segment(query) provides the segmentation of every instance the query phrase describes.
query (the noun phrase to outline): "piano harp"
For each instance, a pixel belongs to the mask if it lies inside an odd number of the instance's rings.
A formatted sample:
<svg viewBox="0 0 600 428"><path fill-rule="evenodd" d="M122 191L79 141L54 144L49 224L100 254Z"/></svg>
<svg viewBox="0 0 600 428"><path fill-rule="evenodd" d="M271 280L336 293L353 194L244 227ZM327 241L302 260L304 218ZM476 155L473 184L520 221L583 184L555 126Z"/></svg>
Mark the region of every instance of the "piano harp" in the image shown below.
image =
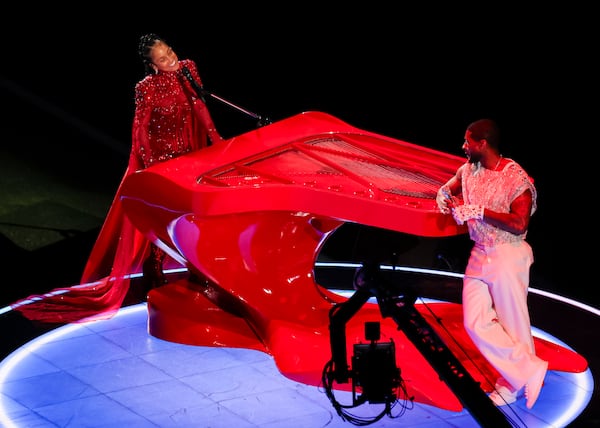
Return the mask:
<svg viewBox="0 0 600 428"><path fill-rule="evenodd" d="M209 279L200 285L183 279L150 291L147 302L149 334L165 340L192 345L249 348L271 354L280 372L291 380L319 386L324 366L339 350L331 349L330 312L333 306L345 305L351 300L320 285L315 280L315 261L328 238L344 224L354 223L422 237L450 237L466 233L466 229L438 211L435 199L437 190L456 170L465 159L357 128L323 112L305 112L234 137L204 149L136 172L125 179L120 193L124 211L137 229L190 271ZM347 348L340 353L351 352L353 344L364 343L364 322L380 321L382 338L395 343L397 363L409 394L415 401L454 411L467 407L477 417L496 417L496 409L486 395L493 387L482 376L495 380L497 375L473 346L462 327L461 307L456 303L433 303L428 306L455 336L450 339L422 304L408 305L412 313L383 316L379 304L364 301L355 307L352 316L342 321ZM449 373L410 340L413 332L402 331L399 319L406 315L429 321L430 337L448 345L449 357L459 368L454 374L467 376L475 386L448 381ZM543 358L550 361L550 370L585 371L588 363L576 353L536 338L536 347ZM471 354L469 360L456 353L464 348ZM341 383L337 387L348 390L350 385ZM450 345L458 339L460 348Z"/></svg>

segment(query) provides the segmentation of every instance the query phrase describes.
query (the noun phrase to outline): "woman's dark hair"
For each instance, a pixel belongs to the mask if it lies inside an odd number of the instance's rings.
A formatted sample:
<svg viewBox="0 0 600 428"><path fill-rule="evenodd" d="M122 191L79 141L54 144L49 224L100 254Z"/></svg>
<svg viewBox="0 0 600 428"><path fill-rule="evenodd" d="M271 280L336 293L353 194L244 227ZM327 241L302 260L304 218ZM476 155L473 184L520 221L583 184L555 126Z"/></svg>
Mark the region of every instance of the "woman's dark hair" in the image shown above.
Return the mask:
<svg viewBox="0 0 600 428"><path fill-rule="evenodd" d="M138 47L138 53L142 61L144 66L144 70L146 74L152 74L154 71L151 66L152 62L150 54L153 47L156 43L161 42L166 43L166 41L161 37L154 33L148 33L141 36L139 40Z"/></svg>

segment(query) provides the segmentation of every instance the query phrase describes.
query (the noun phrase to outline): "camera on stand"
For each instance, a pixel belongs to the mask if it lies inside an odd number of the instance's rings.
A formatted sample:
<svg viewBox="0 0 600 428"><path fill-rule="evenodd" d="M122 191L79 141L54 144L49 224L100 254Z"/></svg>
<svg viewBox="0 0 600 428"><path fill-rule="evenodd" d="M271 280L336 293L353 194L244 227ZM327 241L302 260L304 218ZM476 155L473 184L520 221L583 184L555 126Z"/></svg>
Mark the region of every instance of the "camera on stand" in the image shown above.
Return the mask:
<svg viewBox="0 0 600 428"><path fill-rule="evenodd" d="M367 401L372 404L379 403L393 403L397 398L396 393L401 381L400 370L396 365L395 346L393 341L379 343L380 335L380 322L365 322L365 337L370 343L360 343L353 346L354 354L352 358L352 388L354 405L361 404Z"/></svg>

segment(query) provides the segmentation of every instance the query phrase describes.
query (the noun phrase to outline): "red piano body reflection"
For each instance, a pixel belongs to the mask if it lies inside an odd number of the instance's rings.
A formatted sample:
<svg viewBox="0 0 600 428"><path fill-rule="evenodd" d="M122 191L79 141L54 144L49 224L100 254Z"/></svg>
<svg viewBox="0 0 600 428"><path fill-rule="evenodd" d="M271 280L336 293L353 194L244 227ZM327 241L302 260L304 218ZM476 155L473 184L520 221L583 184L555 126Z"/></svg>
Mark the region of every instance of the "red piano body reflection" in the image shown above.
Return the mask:
<svg viewBox="0 0 600 428"><path fill-rule="evenodd" d="M437 210L435 202L436 191L465 159L356 128L322 112L305 112L232 138L218 144L130 175L123 183L121 198L125 212L139 230L190 270L208 278L207 284L196 284L181 280L151 291L148 296L149 333L159 338L184 344L255 349L271 354L281 373L290 379L312 385L320 385L323 367L331 357L329 328L331 307L347 299L315 282L315 262L327 238L342 225L349 222L425 237L449 237L467 232ZM380 321L381 341L394 341L399 366L409 394L418 402L458 411L463 408L461 402L393 321L382 317L378 305L368 302L346 325L349 355L353 344L365 342L365 321ZM433 303L422 315L431 319L430 309L452 330L461 347L470 352L476 368L465 362L471 373L485 387L482 372L496 379L494 371L480 356L462 329L460 305L453 303ZM584 359L570 351L536 339L536 347L554 370L585 371L587 364Z"/></svg>

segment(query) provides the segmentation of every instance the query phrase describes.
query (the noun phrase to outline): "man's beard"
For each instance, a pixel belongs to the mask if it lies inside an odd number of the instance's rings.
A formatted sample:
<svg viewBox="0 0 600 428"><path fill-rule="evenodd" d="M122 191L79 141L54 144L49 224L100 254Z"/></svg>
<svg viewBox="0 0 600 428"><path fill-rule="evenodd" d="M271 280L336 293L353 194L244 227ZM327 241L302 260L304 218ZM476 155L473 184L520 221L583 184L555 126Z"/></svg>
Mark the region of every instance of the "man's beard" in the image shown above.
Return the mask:
<svg viewBox="0 0 600 428"><path fill-rule="evenodd" d="M471 155L467 155L468 162L474 164L479 162L481 158L482 157L478 154L469 154Z"/></svg>

